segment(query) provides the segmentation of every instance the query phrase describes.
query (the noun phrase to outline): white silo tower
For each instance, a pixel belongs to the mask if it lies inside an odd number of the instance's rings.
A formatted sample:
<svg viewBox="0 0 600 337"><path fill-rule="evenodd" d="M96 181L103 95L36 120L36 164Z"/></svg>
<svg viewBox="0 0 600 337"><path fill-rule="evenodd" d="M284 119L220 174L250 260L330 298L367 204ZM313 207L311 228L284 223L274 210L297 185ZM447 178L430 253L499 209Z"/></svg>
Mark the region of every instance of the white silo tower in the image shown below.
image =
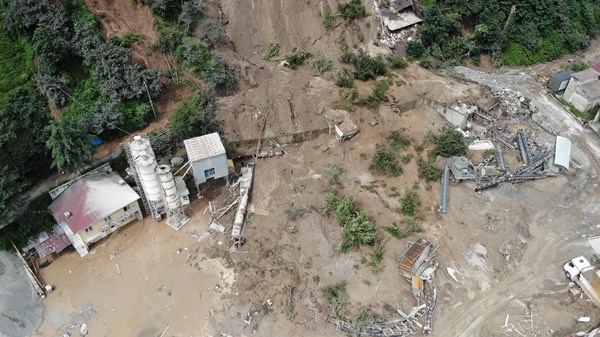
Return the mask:
<svg viewBox="0 0 600 337"><path fill-rule="evenodd" d="M175 181L169 165L161 165L156 168L156 173L159 179L161 185L168 218L166 222L169 226L177 230L178 230L186 223L190 220L183 211L181 200L177 190L176 183Z"/></svg>
<svg viewBox="0 0 600 337"><path fill-rule="evenodd" d="M161 215L164 211L162 192L159 180L155 170L156 170L157 164L149 139L144 136L136 135L131 143L130 141L129 148L134 164L138 179L142 188L149 205L150 211L155 219L161 219Z"/></svg>

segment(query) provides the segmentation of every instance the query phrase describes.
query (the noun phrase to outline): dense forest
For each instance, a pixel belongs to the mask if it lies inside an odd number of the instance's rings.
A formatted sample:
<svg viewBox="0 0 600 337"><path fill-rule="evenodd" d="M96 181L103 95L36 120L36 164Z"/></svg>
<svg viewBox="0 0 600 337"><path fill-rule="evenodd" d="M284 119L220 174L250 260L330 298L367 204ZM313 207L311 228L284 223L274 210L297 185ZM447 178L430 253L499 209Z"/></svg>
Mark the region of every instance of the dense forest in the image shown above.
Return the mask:
<svg viewBox="0 0 600 337"><path fill-rule="evenodd" d="M53 222L46 208L50 201L46 194L34 200L25 211L18 212L25 191L57 171L78 171L91 162L93 150L91 137L98 136L107 141L132 133L146 126L155 116L149 101L159 98L165 82L171 80L178 85L190 85L179 81L181 74L176 64L166 73L148 69L133 60L129 47L140 38L132 34L107 38L102 36L97 19L80 0L0 0L0 149L0 225L9 224L0 231L0 249L9 249L11 241L20 246L30 237L52 226ZM236 90L237 78L220 55L213 51L216 46L227 46L230 42L225 33L210 20L201 20L201 33L197 37L195 29L203 15L203 0L144 0L155 16L160 39L151 50L172 56L194 76L206 83L206 89L198 89L173 112L172 121L165 129L154 130L151 135L158 154L169 154L176 142L193 135L198 135L216 128L210 121L216 112L215 96L231 94Z"/></svg>
<svg viewBox="0 0 600 337"><path fill-rule="evenodd" d="M424 23L420 30L423 49L416 41L408 45L411 56L427 60L429 56L445 65L458 63L469 57L478 65L480 54L489 54L495 66L506 65L510 66L525 65L553 60L567 53L574 52L587 47L600 30L600 2L593 0L525 0L516 2L505 0L424 0Z"/></svg>

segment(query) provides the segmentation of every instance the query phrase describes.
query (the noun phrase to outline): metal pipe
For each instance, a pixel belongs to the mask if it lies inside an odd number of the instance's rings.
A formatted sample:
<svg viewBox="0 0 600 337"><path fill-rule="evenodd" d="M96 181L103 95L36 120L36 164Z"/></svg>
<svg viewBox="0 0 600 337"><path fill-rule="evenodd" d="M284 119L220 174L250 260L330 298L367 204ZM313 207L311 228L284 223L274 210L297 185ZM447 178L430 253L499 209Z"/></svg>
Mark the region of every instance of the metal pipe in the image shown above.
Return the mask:
<svg viewBox="0 0 600 337"><path fill-rule="evenodd" d="M448 195L449 177L449 169L448 165L445 165L443 174L442 179L441 194L441 198L440 213L442 214L446 214L447 212Z"/></svg>
<svg viewBox="0 0 600 337"><path fill-rule="evenodd" d="M497 159L498 169L503 172L507 171L506 170L506 167L504 158L503 153L501 147L498 147L497 152Z"/></svg>

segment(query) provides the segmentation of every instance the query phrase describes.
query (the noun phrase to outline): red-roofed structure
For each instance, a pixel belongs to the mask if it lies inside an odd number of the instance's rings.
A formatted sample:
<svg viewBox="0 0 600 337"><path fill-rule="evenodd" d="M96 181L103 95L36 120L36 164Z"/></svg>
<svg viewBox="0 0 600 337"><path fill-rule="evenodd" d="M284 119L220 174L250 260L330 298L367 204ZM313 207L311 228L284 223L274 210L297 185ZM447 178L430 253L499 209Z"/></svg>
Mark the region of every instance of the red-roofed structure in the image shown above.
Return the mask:
<svg viewBox="0 0 600 337"><path fill-rule="evenodd" d="M135 219L142 220L142 215L138 203L139 195L115 173L97 173L80 177L75 180L55 198L49 207L55 220L63 230L81 256L85 256L89 252L88 245L99 240L114 231Z"/></svg>

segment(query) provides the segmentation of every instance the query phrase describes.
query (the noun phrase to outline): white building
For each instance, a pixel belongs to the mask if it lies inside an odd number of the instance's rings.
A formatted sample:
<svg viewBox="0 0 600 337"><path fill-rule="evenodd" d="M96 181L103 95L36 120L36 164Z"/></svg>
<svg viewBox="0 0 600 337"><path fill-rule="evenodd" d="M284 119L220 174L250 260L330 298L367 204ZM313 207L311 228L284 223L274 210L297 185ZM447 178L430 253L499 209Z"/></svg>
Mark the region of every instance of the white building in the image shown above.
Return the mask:
<svg viewBox="0 0 600 337"><path fill-rule="evenodd" d="M225 148L222 143L218 132L184 140L184 144L193 173L196 187L210 179L216 179L224 177L228 177L229 172Z"/></svg>
<svg viewBox="0 0 600 337"><path fill-rule="evenodd" d="M593 69L590 68L583 71L571 74L571 79L566 88L563 99L572 104L578 109L583 112L586 112L592 109L597 105L600 104L600 74Z"/></svg>

